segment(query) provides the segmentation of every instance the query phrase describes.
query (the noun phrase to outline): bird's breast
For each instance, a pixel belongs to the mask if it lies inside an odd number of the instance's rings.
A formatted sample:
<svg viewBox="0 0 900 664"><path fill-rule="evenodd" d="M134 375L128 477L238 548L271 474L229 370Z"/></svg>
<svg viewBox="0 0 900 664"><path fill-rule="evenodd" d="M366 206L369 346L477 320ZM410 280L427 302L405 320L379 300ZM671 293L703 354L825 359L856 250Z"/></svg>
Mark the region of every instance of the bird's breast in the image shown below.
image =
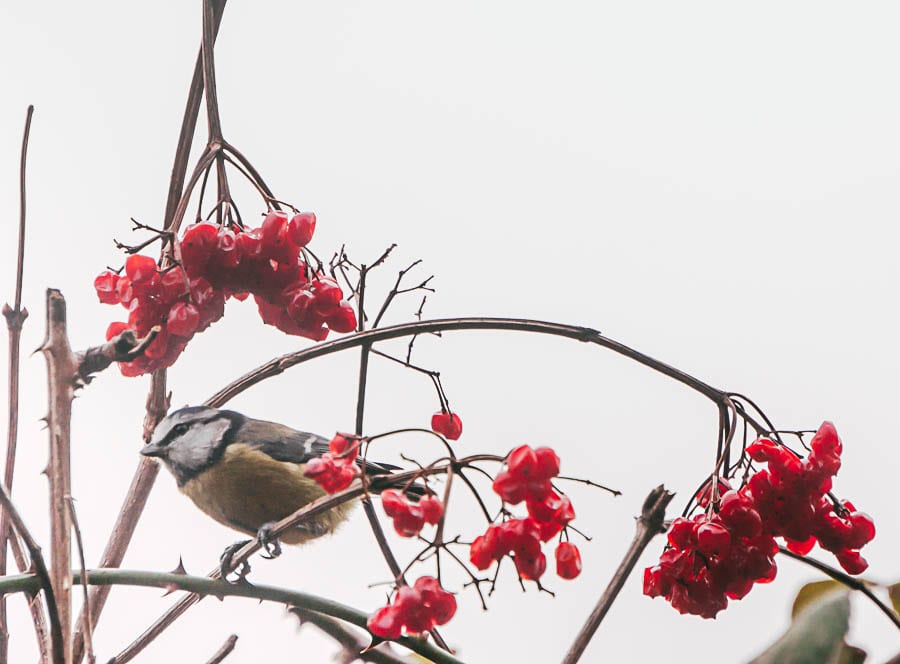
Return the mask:
<svg viewBox="0 0 900 664"><path fill-rule="evenodd" d="M184 484L181 489L200 509L221 523L253 536L263 524L284 518L298 509L324 495L324 491L312 480L304 476L304 464L277 461L267 454L246 444L235 442L228 446L220 461ZM325 525L330 532L342 521L349 509L349 504L343 504L316 517L317 523ZM299 543L311 538L307 532L297 530L284 533L281 540L289 544Z"/></svg>

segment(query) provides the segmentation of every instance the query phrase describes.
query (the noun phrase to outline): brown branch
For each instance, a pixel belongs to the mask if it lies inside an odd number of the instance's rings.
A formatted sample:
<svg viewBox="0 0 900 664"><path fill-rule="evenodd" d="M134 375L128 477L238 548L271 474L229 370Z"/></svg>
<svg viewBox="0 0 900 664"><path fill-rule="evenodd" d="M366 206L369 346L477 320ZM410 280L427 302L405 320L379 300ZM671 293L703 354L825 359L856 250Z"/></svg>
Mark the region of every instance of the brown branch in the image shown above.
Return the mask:
<svg viewBox="0 0 900 664"><path fill-rule="evenodd" d="M49 404L48 423L50 454L47 472L50 491L50 520L52 580L63 638L62 653L53 652L54 657L66 662L71 661L71 518L66 502L71 490L70 445L71 409L79 363L70 347L67 335L66 302L60 291L48 288L46 296L47 330L41 349L46 358L48 371L48 396Z"/></svg>
<svg viewBox="0 0 900 664"><path fill-rule="evenodd" d="M637 520L636 534L627 552L606 589L564 658L563 664L575 664L579 659L610 608L645 548L656 535L664 531L665 509L675 495L665 490L664 486L660 485L651 491L644 503L641 515Z"/></svg>
<svg viewBox="0 0 900 664"><path fill-rule="evenodd" d="M100 346L92 347L75 355L76 367L76 387L82 385L90 383L94 374L104 370L116 362L129 362L142 355L161 331L161 327L157 325L152 328L145 337L138 339L132 330L126 330Z"/></svg>
<svg viewBox="0 0 900 664"><path fill-rule="evenodd" d="M20 194L20 209L14 306L4 305L2 312L6 319L9 336L8 417L7 444L3 481L7 491L12 492L18 436L20 345L22 327L29 313L20 306L23 281L26 220L26 174L27 152L34 106L30 104L27 110L21 149L19 174ZM9 516L0 509L0 577L7 573L8 540L10 533ZM6 597L0 597L0 663L8 660L8 630ZM38 599L32 609L32 615L37 633L42 661L46 661L46 646L42 637L42 608Z"/></svg>
<svg viewBox="0 0 900 664"><path fill-rule="evenodd" d="M76 549L78 553L80 574L80 578L86 610L79 618L84 621L85 645L86 654L89 664L94 664L96 660L93 649L93 637L91 623L91 618L89 604L89 593L88 586L89 582L86 567L82 534L78 521L73 498L68 495L67 502L76 542Z"/></svg>
<svg viewBox="0 0 900 664"><path fill-rule="evenodd" d="M177 143L167 196L163 227L167 232L177 233L187 204L186 199L180 216L176 215L182 203L188 165L203 94L203 61L201 48L196 59ZM159 471L159 465L151 459L141 458L100 561L100 567L113 568L120 567ZM166 387L166 370L157 370L152 376L143 428L144 439L148 440L157 423L165 414L168 409L168 397ZM86 609L90 611L92 627L96 625L103 610L111 588L107 586L92 587ZM73 638L73 662L80 662L84 653L83 619L79 617L77 630ZM216 0L214 10L214 36L217 35L227 0Z"/></svg>
<svg viewBox="0 0 900 664"><path fill-rule="evenodd" d="M224 660L235 648L238 637L236 634L232 634L227 638L225 642L213 656L208 660L206 664L218 664Z"/></svg>
<svg viewBox="0 0 900 664"><path fill-rule="evenodd" d="M249 388L294 366L313 359L352 348L387 340L419 334L463 330L496 330L545 334L567 338L604 347L663 374L683 384L705 396L718 405L726 399L724 392L686 373L616 341L603 336L599 331L590 328L535 320L504 318L488 318L472 317L417 321L371 330L350 335L276 358L242 376L209 398L204 404L218 407Z"/></svg>
<svg viewBox="0 0 900 664"><path fill-rule="evenodd" d="M865 580L848 575L842 571L813 558L797 554L780 545L779 550L782 554L808 565L821 572L851 589L860 592L870 600L900 629L900 616L872 592Z"/></svg>
<svg viewBox="0 0 900 664"><path fill-rule="evenodd" d="M215 0L203 0L202 35L201 51L204 95L206 99L207 117L210 144L216 143L221 145L223 137L220 119L216 86L214 55L214 46L217 34Z"/></svg>
<svg viewBox="0 0 900 664"><path fill-rule="evenodd" d="M51 576L42 555L41 548L31 534L13 503L4 486L0 485L0 504L9 516L12 525L21 537L25 546L29 552L35 572L45 595L50 624L51 646L51 656L54 664L65 664L64 656L64 639Z"/></svg>

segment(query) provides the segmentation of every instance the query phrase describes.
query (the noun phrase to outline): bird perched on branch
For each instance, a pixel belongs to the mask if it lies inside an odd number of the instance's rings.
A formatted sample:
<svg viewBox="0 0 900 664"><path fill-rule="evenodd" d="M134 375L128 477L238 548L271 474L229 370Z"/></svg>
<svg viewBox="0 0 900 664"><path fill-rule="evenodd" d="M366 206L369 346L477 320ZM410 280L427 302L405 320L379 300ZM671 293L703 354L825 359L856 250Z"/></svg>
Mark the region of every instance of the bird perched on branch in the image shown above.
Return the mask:
<svg viewBox="0 0 900 664"><path fill-rule="evenodd" d="M281 424L251 418L234 411L198 406L175 410L159 422L149 443L141 449L141 454L161 459L174 476L179 488L202 510L217 521L238 531L255 536L270 556L275 557L281 553L278 541L270 535L274 523L324 495L324 490L304 473L306 462L329 451L328 440L318 435L299 431ZM282 534L279 539L289 544L298 544L332 532L348 515L354 503L346 502L326 511ZM366 462L363 471L370 476L389 475L395 466ZM389 481L375 483L371 488L376 492L392 485ZM405 490L415 495L422 494L423 487L414 484ZM229 548L231 553L246 541Z"/></svg>

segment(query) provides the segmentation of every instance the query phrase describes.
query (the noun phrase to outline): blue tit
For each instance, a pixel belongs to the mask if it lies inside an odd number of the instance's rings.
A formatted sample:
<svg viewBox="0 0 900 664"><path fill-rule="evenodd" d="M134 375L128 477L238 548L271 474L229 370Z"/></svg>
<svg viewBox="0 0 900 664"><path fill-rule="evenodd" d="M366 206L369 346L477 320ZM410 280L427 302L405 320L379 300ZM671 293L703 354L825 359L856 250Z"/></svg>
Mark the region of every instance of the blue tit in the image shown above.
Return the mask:
<svg viewBox="0 0 900 664"><path fill-rule="evenodd" d="M267 530L272 524L326 494L317 483L303 474L306 462L328 451L328 440L318 435L302 432L281 424L251 418L234 411L199 406L183 408L167 415L157 426L149 443L140 450L142 455L160 458L175 477L178 487L203 511L217 521L234 529L257 537L271 555L278 555L280 547L267 544ZM349 502L335 507L281 535L280 539L287 544L299 544L333 531L348 515L354 504ZM364 471L371 476L389 474L396 467L367 462ZM419 493L422 487L412 487L412 493Z"/></svg>

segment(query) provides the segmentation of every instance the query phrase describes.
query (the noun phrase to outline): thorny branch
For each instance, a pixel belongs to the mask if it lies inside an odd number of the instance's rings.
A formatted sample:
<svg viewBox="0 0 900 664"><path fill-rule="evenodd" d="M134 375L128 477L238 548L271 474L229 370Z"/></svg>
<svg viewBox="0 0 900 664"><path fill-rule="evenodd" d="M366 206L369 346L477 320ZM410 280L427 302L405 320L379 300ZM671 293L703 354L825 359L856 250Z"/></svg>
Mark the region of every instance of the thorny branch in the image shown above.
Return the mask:
<svg viewBox="0 0 900 664"><path fill-rule="evenodd" d="M18 436L20 354L21 331L29 312L20 305L23 285L27 198L26 193L26 175L27 153L34 106L30 105L27 110L21 149L19 172L20 205L14 306L4 305L2 312L6 319L9 337L8 416L7 445L3 481L7 491L11 493L14 479ZM7 573L8 544L12 544L17 567L24 572L25 566L19 543L10 529L10 520L5 510L0 510L0 577ZM38 596L29 604L36 633L41 662L47 662L46 627L44 623L43 606ZM8 630L6 597L0 597L0 663L8 660Z"/></svg>

